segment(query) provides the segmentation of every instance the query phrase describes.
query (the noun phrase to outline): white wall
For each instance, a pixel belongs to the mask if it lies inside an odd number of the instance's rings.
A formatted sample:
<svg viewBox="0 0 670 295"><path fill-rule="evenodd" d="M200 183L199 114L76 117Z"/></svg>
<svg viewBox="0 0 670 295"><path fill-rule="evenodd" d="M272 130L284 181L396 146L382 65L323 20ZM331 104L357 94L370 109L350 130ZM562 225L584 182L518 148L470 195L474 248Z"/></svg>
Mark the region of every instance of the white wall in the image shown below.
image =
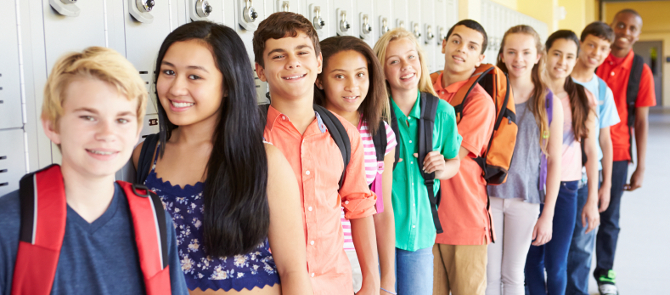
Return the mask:
<svg viewBox="0 0 670 295"><path fill-rule="evenodd" d="M305 0L259 0L249 1L259 17L253 22L246 21L243 14L248 2L244 0L155 0L156 6L149 12L140 11L136 4L147 0L111 0L79 1L68 6L57 0L2 0L5 8L0 11L0 100L0 196L17 188L21 175L60 161L60 154L43 133L39 119L46 78L56 60L66 52L84 49L89 46L103 46L115 49L124 55L133 63L147 83L147 90L151 95L151 101L148 105L142 135L157 132L156 99L153 94L155 57L164 37L178 26L194 19L207 19L235 28L247 46L248 53L253 61L251 42L255 25L272 13L286 9L305 15L311 20L313 13L310 8L319 7L326 26L318 33L321 39L339 34L362 37L371 47L381 35L381 21L386 18L390 30L402 23L406 29L416 32L426 52L430 71L443 69L444 59L440 51L442 35L457 21L458 9L456 0ZM489 1L483 0L483 13L493 13L481 20L491 37L496 38L501 35L500 29L526 18L507 8L502 9ZM207 1L213 9L209 17L198 17L196 7ZM265 100L267 86L257 80L259 101ZM346 12L346 20L350 25L349 30L337 30L343 15L337 12ZM360 29L366 16L372 31L367 34ZM132 168L127 167L116 176L127 179ZM516 19L498 17L512 14Z"/></svg>

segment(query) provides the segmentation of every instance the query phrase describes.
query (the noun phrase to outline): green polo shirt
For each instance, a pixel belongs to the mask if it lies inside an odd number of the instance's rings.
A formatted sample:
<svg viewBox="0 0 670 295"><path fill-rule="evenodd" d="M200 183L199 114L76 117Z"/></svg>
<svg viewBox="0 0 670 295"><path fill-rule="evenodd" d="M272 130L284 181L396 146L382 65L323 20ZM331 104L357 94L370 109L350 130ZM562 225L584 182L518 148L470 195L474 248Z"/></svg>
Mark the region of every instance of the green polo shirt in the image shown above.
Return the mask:
<svg viewBox="0 0 670 295"><path fill-rule="evenodd" d="M418 153L418 125L421 112L420 108L419 93L418 98L408 116L404 114L391 98L391 102L396 115L400 134L396 134L400 148L399 155L400 161L394 170L393 175L392 203L395 217L396 239L396 247L408 251L414 251L433 246L435 242L436 232L432 217L429 198L420 169L423 165L418 165L413 153ZM462 138L458 133L454 108L445 101L440 99L438 104L433 133L433 150L439 151L447 159L457 158ZM440 182L436 179L433 189L436 193L440 186Z"/></svg>

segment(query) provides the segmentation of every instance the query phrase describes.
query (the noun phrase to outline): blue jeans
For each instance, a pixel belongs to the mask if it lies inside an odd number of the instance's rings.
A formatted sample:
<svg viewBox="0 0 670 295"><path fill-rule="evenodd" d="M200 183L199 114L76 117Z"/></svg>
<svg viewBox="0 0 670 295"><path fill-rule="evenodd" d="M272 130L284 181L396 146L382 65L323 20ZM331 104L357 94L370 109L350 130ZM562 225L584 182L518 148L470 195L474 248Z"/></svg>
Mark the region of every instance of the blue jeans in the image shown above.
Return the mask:
<svg viewBox="0 0 670 295"><path fill-rule="evenodd" d="M527 294L532 295L546 294L551 295L564 295L566 290L567 280L567 262L569 249L575 224L577 208L577 201L578 181L570 181L566 182L561 182L554 213L552 238L550 242L542 246L530 246L525 267L525 274ZM544 269L547 273L546 284ZM544 205L541 205L541 213L543 210Z"/></svg>
<svg viewBox="0 0 670 295"><path fill-rule="evenodd" d="M596 257L597 265L594 273L598 276L602 273L613 269L613 265L620 228L619 225L621 200L623 193L623 188L627 181L628 169L628 161L613 161L612 178L611 199L608 209L600 214L601 220L601 224L596 239Z"/></svg>
<svg viewBox="0 0 670 295"><path fill-rule="evenodd" d="M582 224L581 217L583 208L588 198L588 183L578 190L577 201L577 209L576 220L568 257L568 263L567 267L568 273L566 295L589 295L588 290L589 274L591 266L592 256L595 244L595 239L597 230L593 230L587 234L584 233L586 229Z"/></svg>
<svg viewBox="0 0 670 295"><path fill-rule="evenodd" d="M402 294L431 295L433 291L433 261L434 257L432 251L432 247L421 249L414 251L408 251L396 248L396 289L398 294Z"/></svg>

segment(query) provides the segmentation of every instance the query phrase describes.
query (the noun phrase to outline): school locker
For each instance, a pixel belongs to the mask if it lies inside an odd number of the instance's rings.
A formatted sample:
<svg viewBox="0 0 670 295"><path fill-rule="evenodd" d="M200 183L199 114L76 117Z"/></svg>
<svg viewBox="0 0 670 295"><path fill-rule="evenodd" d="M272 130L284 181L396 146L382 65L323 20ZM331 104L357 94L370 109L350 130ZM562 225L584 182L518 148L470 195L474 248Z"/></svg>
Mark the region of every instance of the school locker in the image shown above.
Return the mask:
<svg viewBox="0 0 670 295"><path fill-rule="evenodd" d="M27 172L24 142L25 144L24 133L22 129L9 129L5 130L0 130L0 142L5 143L0 145L0 196L1 196L17 189L18 189L19 180Z"/></svg>
<svg viewBox="0 0 670 295"><path fill-rule="evenodd" d="M8 8L0 10L0 19L4 19L0 23L0 56L0 89L0 130L12 128L20 128L23 124L22 107L19 51L17 23L13 1ZM0 139L1 142L12 144L12 142Z"/></svg>
<svg viewBox="0 0 670 295"><path fill-rule="evenodd" d="M435 18L435 0L423 0L421 3L419 17L417 21L422 36L419 41L422 45L427 58L427 66L430 73L434 72L438 70L437 63L436 37L435 30L436 30L434 22Z"/></svg>
<svg viewBox="0 0 670 295"><path fill-rule="evenodd" d="M320 41L332 35L330 32L333 25L334 27L335 20L331 18L329 13L330 9L328 5L328 1L322 0L305 0L303 7L304 6L308 10L303 14L307 19L311 21L317 33ZM336 28L332 28L333 33Z"/></svg>
<svg viewBox="0 0 670 295"><path fill-rule="evenodd" d="M329 36L356 36L357 29L353 26L353 18L358 17L354 15L356 14L353 8L353 0L341 0L337 1L330 1L331 6L330 13L330 23L331 23Z"/></svg>
<svg viewBox="0 0 670 295"><path fill-rule="evenodd" d="M408 12L409 4L408 0L390 0L393 1L392 7L393 5L393 24L392 28L402 27L403 28L411 31L409 23L409 16Z"/></svg>
<svg viewBox="0 0 670 295"><path fill-rule="evenodd" d="M449 14L453 12L448 9L446 0L435 0L434 13L435 17L433 23L434 33L435 35L433 44L434 50L435 62L434 67L435 71L439 71L444 69L445 59L444 54L442 54L442 46L445 37L448 31L447 23L448 25Z"/></svg>
<svg viewBox="0 0 670 295"><path fill-rule="evenodd" d="M376 28L372 29L377 31L373 38L373 44L376 44L377 40L385 33L391 30L395 27L393 16L393 9L392 0L378 0L374 2L374 8ZM371 46L374 47L374 45Z"/></svg>
<svg viewBox="0 0 670 295"><path fill-rule="evenodd" d="M209 21L221 24L224 24L224 0L181 0L185 2L186 8L185 7L186 12L187 22L194 21Z"/></svg>
<svg viewBox="0 0 670 295"><path fill-rule="evenodd" d="M378 38L376 33L379 28L375 20L376 20L374 13L374 1L355 1L356 8L354 12L353 23L352 27L353 31L352 35L359 37L363 40L372 48Z"/></svg>

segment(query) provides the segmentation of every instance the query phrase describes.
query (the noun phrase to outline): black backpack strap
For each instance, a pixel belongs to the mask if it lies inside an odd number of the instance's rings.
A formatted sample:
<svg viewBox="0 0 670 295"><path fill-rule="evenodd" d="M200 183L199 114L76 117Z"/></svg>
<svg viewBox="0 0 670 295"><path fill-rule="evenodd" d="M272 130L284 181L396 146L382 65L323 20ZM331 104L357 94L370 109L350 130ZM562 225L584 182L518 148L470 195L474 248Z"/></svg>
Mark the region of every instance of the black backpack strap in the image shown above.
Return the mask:
<svg viewBox="0 0 670 295"><path fill-rule="evenodd" d="M390 107L391 126L392 130L394 133L398 142L398 143L395 147L395 152L393 166L392 168L395 169L399 161L400 157L400 135L398 123L393 106Z"/></svg>
<svg viewBox="0 0 670 295"><path fill-rule="evenodd" d="M437 209L439 204L440 192L438 190L437 197L434 191L435 173L427 173L423 172L423 163L426 156L432 150L433 144L433 138L432 138L437 107L439 99L431 94L422 92L420 98L421 115L418 126L419 143L418 160L418 164L426 186L431 206L431 210L435 227L438 234L443 232L439 218Z"/></svg>
<svg viewBox="0 0 670 295"><path fill-rule="evenodd" d="M629 151L631 158L631 163L633 158L633 144L632 129L634 125L635 121L635 117L636 109L635 105L638 97L639 87L640 82L643 69L644 61L642 57L636 54L634 54L632 66L629 76L626 94L627 100L626 98L628 113L628 122L627 122L629 134L629 145L630 143Z"/></svg>
<svg viewBox="0 0 670 295"><path fill-rule="evenodd" d="M323 107L315 104L314 109L320 116L322 121L330 133L333 139L341 152L344 164L344 168L339 183L340 189L342 186L345 175L346 170L351 158L351 143L346 130L338 118L329 111Z"/></svg>
<svg viewBox="0 0 670 295"><path fill-rule="evenodd" d="M138 161L136 177L136 183L143 184L146 178L151 170L154 152L158 143L159 138L159 134L151 134L146 136L141 151Z"/></svg>
<svg viewBox="0 0 670 295"><path fill-rule="evenodd" d="M384 160L387 144L386 128L383 120L380 120L380 123L376 133L373 135L371 135L375 147L377 162L383 162Z"/></svg>

